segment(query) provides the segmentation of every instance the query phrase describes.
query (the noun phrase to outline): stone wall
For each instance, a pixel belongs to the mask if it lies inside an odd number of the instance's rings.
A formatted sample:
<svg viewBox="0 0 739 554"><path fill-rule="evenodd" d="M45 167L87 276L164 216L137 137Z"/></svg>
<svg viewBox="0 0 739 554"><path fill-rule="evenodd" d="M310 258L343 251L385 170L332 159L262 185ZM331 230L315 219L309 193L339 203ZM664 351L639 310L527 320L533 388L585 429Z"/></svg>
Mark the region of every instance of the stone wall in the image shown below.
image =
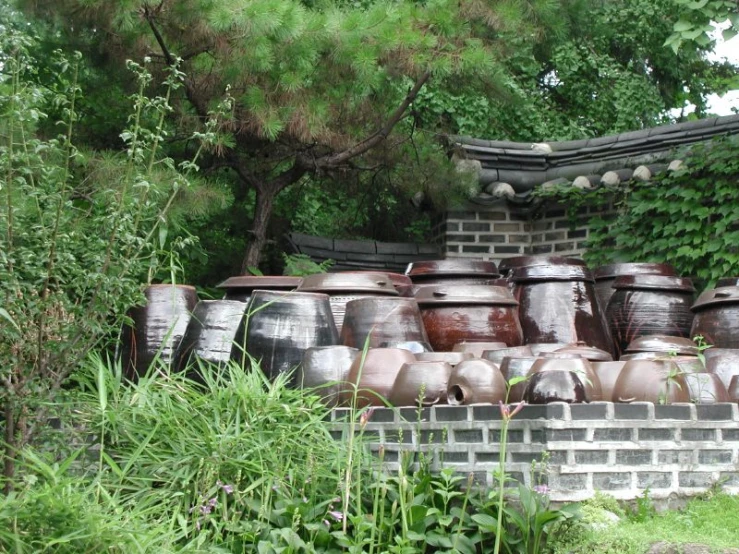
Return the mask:
<svg viewBox="0 0 739 554"><path fill-rule="evenodd" d="M598 489L621 499L635 499L647 489L653 499L697 495L719 482L730 492L739 493L739 410L736 404L697 405L691 404L655 405L651 403L614 404L608 401L573 405L562 403L526 407L510 422L506 466L512 477L533 486L531 471L532 463L548 458L546 480L553 501L575 501L590 497ZM491 487L493 472L499 465L501 417L497 406L483 404L471 406L438 406L419 410L412 408L379 408L374 411L364 431L372 440L371 448L377 453L382 447L384 463L389 470L396 470L402 452L425 452L432 460L433 470L449 467L462 474L472 474L478 483ZM346 409L334 409L332 416L332 431L338 440L347 432L346 420L351 413Z"/></svg>
<svg viewBox="0 0 739 554"><path fill-rule="evenodd" d="M581 256L586 249L586 242L589 236L588 221L592 216L609 214L613 208L602 209L591 207L582 207L574 219L569 217L564 206L552 205L538 208L522 207L502 201L488 205L468 204L453 211L447 212L436 227L436 240L447 258L469 258L498 261L504 258L527 254L546 254L566 256Z"/></svg>

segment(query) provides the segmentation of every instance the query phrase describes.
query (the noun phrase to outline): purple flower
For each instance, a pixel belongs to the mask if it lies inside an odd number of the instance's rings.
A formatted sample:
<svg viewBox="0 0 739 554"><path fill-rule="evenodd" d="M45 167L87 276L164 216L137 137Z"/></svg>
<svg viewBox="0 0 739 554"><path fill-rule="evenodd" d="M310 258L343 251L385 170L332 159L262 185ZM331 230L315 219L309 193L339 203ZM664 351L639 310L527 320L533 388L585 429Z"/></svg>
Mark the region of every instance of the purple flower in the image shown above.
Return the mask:
<svg viewBox="0 0 739 554"><path fill-rule="evenodd" d="M360 424L360 428L364 428L370 419L375 409L375 407L371 407L361 413L359 422Z"/></svg>
<svg viewBox="0 0 739 554"><path fill-rule="evenodd" d="M335 511L330 511L329 510L328 515L335 519L337 521L343 521L344 517L344 515L342 512L334 510Z"/></svg>
<svg viewBox="0 0 739 554"><path fill-rule="evenodd" d="M501 401L499 401L499 407L501 415L504 420L509 420L513 418L524 406L526 402L520 402L514 405L509 406L505 404ZM511 406L515 406L512 411Z"/></svg>
<svg viewBox="0 0 739 554"><path fill-rule="evenodd" d="M233 485L227 484L221 486L222 490L227 494L232 494L234 491L234 489Z"/></svg>
<svg viewBox="0 0 739 554"><path fill-rule="evenodd" d="M537 485L533 487L534 492L535 492L542 495L548 494L549 490L548 486L543 484L541 485Z"/></svg>

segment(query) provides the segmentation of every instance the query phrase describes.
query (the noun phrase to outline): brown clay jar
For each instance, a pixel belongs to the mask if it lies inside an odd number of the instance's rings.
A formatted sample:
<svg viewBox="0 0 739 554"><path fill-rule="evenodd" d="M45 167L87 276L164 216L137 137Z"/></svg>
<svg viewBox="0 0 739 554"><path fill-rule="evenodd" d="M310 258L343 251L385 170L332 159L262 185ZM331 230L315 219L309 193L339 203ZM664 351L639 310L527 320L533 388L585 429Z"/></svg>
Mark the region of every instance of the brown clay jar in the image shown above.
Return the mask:
<svg viewBox="0 0 739 554"><path fill-rule="evenodd" d="M505 357L533 357L534 355L531 349L527 344L523 346L519 346L490 350L486 350L483 352L481 357L496 364L500 365Z"/></svg>
<svg viewBox="0 0 739 554"><path fill-rule="evenodd" d="M487 261L460 259L447 259L445 260L437 260L414 262L410 263L405 272L415 285L448 285L452 286L463 285L487 285L489 281L501 277L494 262Z"/></svg>
<svg viewBox="0 0 739 554"><path fill-rule="evenodd" d="M388 276L393 286L401 297L413 297L413 284L410 278L406 275L398 273L390 272L366 271L344 271L343 274L374 274L381 273Z"/></svg>
<svg viewBox="0 0 739 554"><path fill-rule="evenodd" d="M731 378L727 392L730 400L730 402L739 403L739 375L735 375Z"/></svg>
<svg viewBox="0 0 739 554"><path fill-rule="evenodd" d="M663 263L615 263L597 267L593 270L593 274L595 281L595 288L601 310L605 312L609 301L614 292L612 286L616 278L621 276L636 275L651 275L678 276L675 268L669 264Z"/></svg>
<svg viewBox="0 0 739 554"><path fill-rule="evenodd" d="M454 405L465 405L481 403L489 403L496 404L500 401L505 401L507 389L505 380L497 365L486 360L476 359L460 363L454 368L450 377L447 391L448 403Z"/></svg>
<svg viewBox="0 0 739 554"><path fill-rule="evenodd" d="M357 407L372 406L385 406L401 368L406 363L412 363L416 361L414 354L407 350L391 348L369 348L363 361L362 353L356 357L351 366L347 376L347 385L343 389L340 395L340 400L343 405L350 406L354 392L356 387Z"/></svg>
<svg viewBox="0 0 739 554"><path fill-rule="evenodd" d="M731 402L726 387L717 375L709 373L688 373L684 375L687 384L691 402L698 404L712 404L726 402Z"/></svg>
<svg viewBox="0 0 739 554"><path fill-rule="evenodd" d="M715 289L708 290L701 294L691 309L694 314L690 335L694 337L699 335L703 336L706 343L718 348L739 349L739 286L729 286Z"/></svg>
<svg viewBox="0 0 739 554"><path fill-rule="evenodd" d="M691 338L662 335L645 335L633 339L628 345L624 351L628 354L650 353L660 355L697 356L699 352L697 344Z"/></svg>
<svg viewBox="0 0 739 554"><path fill-rule="evenodd" d="M565 371L572 372L578 375L585 388L587 402L603 400L602 388L598 377L588 360L576 354L554 352L552 353L543 353L534 363L529 371L529 377L538 372L549 371Z"/></svg>
<svg viewBox="0 0 739 554"><path fill-rule="evenodd" d="M349 301L346 305L345 323L340 334L342 344L362 349L367 341L370 347L406 347L406 349L429 351L433 350L428 339L419 307L415 299L402 297L366 297Z"/></svg>
<svg viewBox="0 0 739 554"><path fill-rule="evenodd" d="M531 367L538 358L534 357L505 357L500 365L500 369L505 381L510 387L508 401L512 403L520 402L523 398L523 394L526 388L527 381ZM511 380L522 378L523 380L511 385Z"/></svg>
<svg viewBox="0 0 739 554"><path fill-rule="evenodd" d="M523 336L516 309L517 303L507 288L482 285L464 285L454 286L437 285L420 288L415 297L421 310L424 325L433 349L443 351L452 349L454 345L462 341L487 341L502 342L509 346L519 346L522 342Z"/></svg>
<svg viewBox="0 0 739 554"><path fill-rule="evenodd" d="M455 344L452 348L452 352L459 352L468 353L477 358L481 358L484 352L488 350L494 350L508 347L504 342L474 341L464 341Z"/></svg>
<svg viewBox="0 0 739 554"><path fill-rule="evenodd" d="M690 308L695 290L690 279L684 278L653 275L619 276L613 284L615 291L609 302L606 313L614 343L614 349L619 356L635 338L647 335L666 335L689 338L693 315Z"/></svg>
<svg viewBox="0 0 739 554"><path fill-rule="evenodd" d="M447 389L452 370L452 366L445 362L420 362L416 361L406 363L401 367L393 385L389 398L390 403L394 406L427 406L447 403Z"/></svg>
<svg viewBox="0 0 739 554"><path fill-rule="evenodd" d="M352 364L361 353L358 349L339 345L334 346L314 347L306 349L296 375L296 385L301 388L311 389L319 396L326 405L335 406L338 402L340 393L345 383Z"/></svg>
<svg viewBox="0 0 739 554"><path fill-rule="evenodd" d="M613 360L612 356L610 353L597 348L588 346L582 343L575 344L570 344L553 351L559 353L563 353L574 354L586 359L591 362L604 362Z"/></svg>
<svg viewBox="0 0 739 554"><path fill-rule="evenodd" d="M445 362L449 364L453 367L466 360L474 359L474 356L468 352L424 352L415 354L418 361L434 361Z"/></svg>
<svg viewBox="0 0 739 554"><path fill-rule="evenodd" d="M717 375L728 388L734 375L739 375L739 349L710 348L703 351L706 365L706 371Z"/></svg>
<svg viewBox="0 0 739 554"><path fill-rule="evenodd" d="M673 362L665 360L633 360L625 363L614 386L613 397L613 402L636 402L641 401L659 404L666 404L690 401L687 382L677 366Z"/></svg>
<svg viewBox="0 0 739 554"><path fill-rule="evenodd" d="M586 389L577 373L563 370L552 370L535 373L531 376L528 382L522 399L529 404L545 404L553 402L580 403L587 402Z"/></svg>
<svg viewBox="0 0 739 554"><path fill-rule="evenodd" d="M302 278L293 276L263 276L242 275L229 278L216 286L225 290L225 294L224 299L248 302L251 295L254 290L270 290L287 292L295 289L302 283Z"/></svg>
<svg viewBox="0 0 739 554"><path fill-rule="evenodd" d="M622 369L626 362L622 361L610 361L606 362L592 362L591 365L599 379L601 386L602 397L604 401L613 401L613 389Z"/></svg>

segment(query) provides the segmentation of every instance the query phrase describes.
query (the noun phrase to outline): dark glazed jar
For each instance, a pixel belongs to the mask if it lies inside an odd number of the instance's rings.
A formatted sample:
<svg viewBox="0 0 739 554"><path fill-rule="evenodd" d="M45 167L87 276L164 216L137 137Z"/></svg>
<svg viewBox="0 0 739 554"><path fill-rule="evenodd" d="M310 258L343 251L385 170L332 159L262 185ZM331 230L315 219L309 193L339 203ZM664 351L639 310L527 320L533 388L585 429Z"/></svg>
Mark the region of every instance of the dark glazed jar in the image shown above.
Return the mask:
<svg viewBox="0 0 739 554"><path fill-rule="evenodd" d="M606 362L592 362L592 366L594 371L598 377L601 385L602 397L603 401L613 401L613 390L616 382L625 363L622 361L608 361Z"/></svg>
<svg viewBox="0 0 739 554"><path fill-rule="evenodd" d="M615 292L612 286L616 278L621 276L638 275L651 275L678 276L674 267L665 263L615 263L598 267L593 270L593 274L595 281L595 288L601 310L605 311L611 296Z"/></svg>
<svg viewBox="0 0 739 554"><path fill-rule="evenodd" d="M732 349L710 348L703 352L703 356L705 357L706 371L718 375L724 384L727 388L731 382L732 377L739 374L739 349Z"/></svg>
<svg viewBox="0 0 739 554"><path fill-rule="evenodd" d="M306 276L297 290L303 292L314 292L327 294L330 300L331 308L338 331L341 333L347 305L350 301L362 298L387 297L399 297L398 293L388 275L384 273L355 273L346 272L342 273L325 273Z"/></svg>
<svg viewBox="0 0 739 554"><path fill-rule="evenodd" d="M515 270L523 267L546 266L574 266L587 268L586 264L581 258L541 255L525 255L523 256L517 256L503 259L499 264L499 270L504 278L511 278Z"/></svg>
<svg viewBox="0 0 739 554"><path fill-rule="evenodd" d="M718 280L715 286L715 288L731 287L735 286L739 286L739 277L726 277Z"/></svg>
<svg viewBox="0 0 739 554"><path fill-rule="evenodd" d="M490 350L495 350L507 347L506 343L497 341L492 342L486 341L462 341L454 345L452 349L453 352L459 352L468 353L477 358L481 358L484 352Z"/></svg>
<svg viewBox="0 0 739 554"><path fill-rule="evenodd" d="M650 335L664 335L689 338L693 316L690 309L695 290L690 279L684 278L652 275L620 276L615 281L613 286L615 291L609 302L606 313L611 332L616 353L619 356L635 338Z"/></svg>
<svg viewBox="0 0 739 554"><path fill-rule="evenodd" d="M347 378L347 385L343 389L340 396L342 405L351 406L356 388L357 407L374 406L385 406L392 391L393 386L402 366L407 363L412 363L416 361L415 357L409 350L390 348L372 348L367 351L365 358L360 354L351 365Z"/></svg>
<svg viewBox="0 0 739 554"><path fill-rule="evenodd" d="M344 346L338 346L312 347L305 350L301 363L297 372L296 381L298 387L311 389L322 398L323 402L330 406L338 404L339 395L347 379L349 371L353 362L361 353L358 349Z"/></svg>
<svg viewBox="0 0 739 554"><path fill-rule="evenodd" d="M313 347L338 345L338 334L332 315L328 295L318 293L265 291L255 290L247 307L248 314L238 332L237 337L245 337L246 353L259 364L262 370L269 379L274 380L279 374L295 370L301 362L306 349ZM241 344L235 344L232 350L232 358L246 367L251 363ZM295 384L295 375L292 375L290 382Z"/></svg>
<svg viewBox="0 0 739 554"><path fill-rule="evenodd" d="M417 292L416 299L421 310L424 325L433 349L441 351L450 350L458 343L464 341L486 341L503 342L509 346L519 346L522 342L523 336L516 309L517 303L507 288L482 285L461 285L457 286L437 285L424 287Z"/></svg>
<svg viewBox="0 0 739 554"><path fill-rule="evenodd" d="M286 276L260 276L244 275L231 277L219 284L217 288L225 289L225 294L224 299L248 302L251 295L254 290L265 290L282 291L286 292L294 290L302 283L302 277Z"/></svg>
<svg viewBox="0 0 739 554"><path fill-rule="evenodd" d="M443 285L447 284L460 285L487 285L490 280L501 277L494 262L463 259L446 259L440 260L414 262L409 264L406 270L406 275L413 281L414 285Z"/></svg>
<svg viewBox="0 0 739 554"><path fill-rule="evenodd" d="M512 280L516 283L516 294L520 303L519 315L523 331L525 344L538 343L582 343L608 352L612 352L612 343L606 320L599 307L595 294L593 280L589 270L581 265L537 265L517 268L513 270Z"/></svg>
<svg viewBox="0 0 739 554"><path fill-rule="evenodd" d="M505 348L486 350L483 353L481 357L496 364L500 365L505 357L533 357L534 355L531 349L527 344L523 346L518 346Z"/></svg>
<svg viewBox="0 0 739 554"><path fill-rule="evenodd" d="M545 404L553 402L582 403L587 401L585 388L579 375L574 372L561 370L551 370L536 373L531 376L524 392L523 399L527 404Z"/></svg>
<svg viewBox="0 0 739 554"><path fill-rule="evenodd" d="M532 366L539 358L533 357L505 357L500 364L500 370L506 384L510 386L508 401L513 403L522 401L528 380L530 371ZM514 379L519 381L516 384L510 384Z"/></svg>
<svg viewBox="0 0 739 554"><path fill-rule="evenodd" d="M447 403L447 390L449 379L452 373L452 367L446 362L423 362L415 361L403 364L395 380L389 397L390 403L394 406L427 406Z"/></svg>
<svg viewBox="0 0 739 554"><path fill-rule="evenodd" d="M613 393L613 402L633 402L638 401L651 402L655 404L666 404L690 401L687 382L676 364L668 360L633 360L625 363L614 386Z"/></svg>
<svg viewBox="0 0 739 554"><path fill-rule="evenodd" d="M196 290L193 286L163 284L147 286L144 292L146 299L145 305L131 308L128 313L133 322L133 326L124 325L122 330L121 345L121 357L125 375L133 380L146 372L154 360L158 359L165 364L170 364L186 330L193 310L198 302Z"/></svg>
<svg viewBox="0 0 739 554"><path fill-rule="evenodd" d="M392 272L378 272L386 275L387 275L400 297L413 297L413 281L406 275ZM345 271L344 274L372 274L376 275L378 271Z"/></svg>
<svg viewBox="0 0 739 554"><path fill-rule="evenodd" d="M415 299L400 297L367 297L349 301L346 305L345 325L341 328L340 339L344 345L362 349L369 335L369 344L370 348L381 347L406 347L416 349L422 347L426 351L432 350L424 327L420 310Z"/></svg>
<svg viewBox="0 0 739 554"><path fill-rule="evenodd" d="M706 343L717 348L739 349L739 286L729 286L705 291L699 297L691 309L694 314L690 335L694 337L699 335L703 336Z"/></svg>
<svg viewBox="0 0 739 554"><path fill-rule="evenodd" d="M447 392L448 403L454 405L464 405L480 403L489 403L496 404L500 401L505 401L507 392L506 382L497 365L486 360L476 359L458 364L453 370L449 380Z"/></svg>
<svg viewBox="0 0 739 554"><path fill-rule="evenodd" d="M530 377L539 372L552 371L560 371L571 372L577 374L585 388L585 395L587 402L603 400L602 389L599 379L588 360L576 354L554 352L552 353L545 353L534 362L529 371L528 376Z"/></svg>
<svg viewBox="0 0 739 554"><path fill-rule="evenodd" d="M691 402L698 404L711 404L729 402L731 401L726 387L717 375L710 373L690 373L683 375L688 385Z"/></svg>

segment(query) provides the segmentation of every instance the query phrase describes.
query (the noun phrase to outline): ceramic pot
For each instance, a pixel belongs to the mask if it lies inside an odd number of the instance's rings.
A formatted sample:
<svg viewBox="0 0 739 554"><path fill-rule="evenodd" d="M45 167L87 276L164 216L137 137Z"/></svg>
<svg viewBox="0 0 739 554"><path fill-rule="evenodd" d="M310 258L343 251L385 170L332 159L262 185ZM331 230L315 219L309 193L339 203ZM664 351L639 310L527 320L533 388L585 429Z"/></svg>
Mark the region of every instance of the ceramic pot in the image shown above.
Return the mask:
<svg viewBox="0 0 739 554"><path fill-rule="evenodd" d="M610 298L615 291L612 286L616 278L621 276L638 275L659 275L676 277L678 275L674 267L665 263L616 263L597 267L593 271L593 276L595 280L595 290L601 310L605 312Z"/></svg>
<svg viewBox="0 0 739 554"><path fill-rule="evenodd" d="M519 346L524 338L515 308L517 304L508 288L480 285L436 286L424 287L416 293L416 300L421 310L424 325L433 349L443 351L449 350L462 341L499 341L511 346Z"/></svg>
<svg viewBox="0 0 739 554"><path fill-rule="evenodd" d="M394 406L426 406L447 403L447 389L452 370L452 366L444 362L421 362L415 361L405 363L400 369L393 385L389 398L390 403Z"/></svg>
<svg viewBox="0 0 739 554"><path fill-rule="evenodd" d="M682 402L689 402L690 398L686 381L676 364L667 360L633 360L625 363L614 386L613 395L613 402L628 402L643 401L658 404Z"/></svg>
<svg viewBox="0 0 739 554"><path fill-rule="evenodd" d="M689 373L684 375L687 384L691 402L698 404L712 404L726 402L730 402L730 398L725 385L717 375L709 373Z"/></svg>
<svg viewBox="0 0 739 554"><path fill-rule="evenodd" d="M498 269L502 277L507 278L511 278L514 270L524 267L543 266L577 266L585 268L588 267L583 260L579 258L557 256L541 255L526 255L522 256L516 256L502 259L498 265Z"/></svg>
<svg viewBox="0 0 739 554"><path fill-rule="evenodd" d="M634 338L628 345L625 350L626 354L649 353L664 355L697 356L699 352L697 344L689 338L663 335L647 335Z"/></svg>
<svg viewBox="0 0 739 554"><path fill-rule="evenodd" d="M601 385L602 400L607 401L613 401L613 390L617 379L622 369L626 362L620 361L596 362L591 363L593 370L597 375Z"/></svg>
<svg viewBox="0 0 739 554"><path fill-rule="evenodd" d="M727 390L730 401L735 403L739 403L739 375L734 375L731 379Z"/></svg>
<svg viewBox="0 0 739 554"><path fill-rule="evenodd" d="M545 404L553 402L580 403L587 401L586 391L579 375L571 371L557 370L537 372L531 376L524 392L523 399L527 404Z"/></svg>
<svg viewBox="0 0 739 554"><path fill-rule="evenodd" d="M262 276L242 275L229 278L216 286L225 290L225 294L224 299L248 302L252 292L257 289L264 290L282 291L286 292L294 290L301 284L303 278L292 276Z"/></svg>
<svg viewBox="0 0 739 554"><path fill-rule="evenodd" d="M483 359L475 359L460 363L454 368L450 377L447 391L448 403L454 405L464 405L482 403L489 403L496 404L500 401L505 402L507 389L505 380L497 365Z"/></svg>
<svg viewBox="0 0 739 554"><path fill-rule="evenodd" d="M710 348L703 351L706 367L706 372L712 373L717 375L727 387L730 385L732 377L739 374L739 349Z"/></svg>
<svg viewBox="0 0 739 554"><path fill-rule="evenodd" d="M533 365L538 358L532 357L505 357L500 364L500 370L507 385L514 379L519 378L523 378L524 380L512 385L510 388L508 399L510 403L520 402L523 398L524 391L525 391L530 370Z"/></svg>
<svg viewBox="0 0 739 554"><path fill-rule="evenodd" d="M705 291L699 297L691 309L694 314L690 335L694 337L699 335L703 336L706 343L718 348L739 349L739 286L729 286Z"/></svg>
<svg viewBox="0 0 739 554"><path fill-rule="evenodd" d="M613 361L613 357L610 353L597 348L588 346L582 343L575 344L570 344L553 351L559 353L565 353L577 355L591 362L602 362Z"/></svg>
<svg viewBox="0 0 739 554"><path fill-rule="evenodd" d="M378 347L385 348L400 348L408 350L417 355L421 353L433 352L430 344L426 342L416 341L387 341L379 344Z"/></svg>
<svg viewBox="0 0 739 554"><path fill-rule="evenodd" d="M303 292L317 292L327 294L330 300L331 308L338 331L341 333L348 301L364 298L385 297L399 297L398 293L387 274L378 272L356 273L343 272L341 273L325 273L306 276L297 290Z"/></svg>
<svg viewBox="0 0 739 554"><path fill-rule="evenodd" d="M492 279L501 277L494 262L462 259L447 259L443 260L422 261L409 263L405 273L415 285L485 285Z"/></svg>
<svg viewBox="0 0 739 554"><path fill-rule="evenodd" d="M243 337L237 338L237 332L247 309L247 303L233 300L201 300L195 307L181 342L175 353L173 367L178 371L184 370L189 364L193 364L197 359L210 363L222 365L229 362L234 342L238 340L243 341Z"/></svg>
<svg viewBox="0 0 739 554"><path fill-rule="evenodd" d="M150 285L143 291L147 302L142 306L138 306L130 309L128 314L132 321L132 326L124 325L121 334L121 358L124 374L130 379L135 380L147 371L156 358L165 364L170 364L190 321L191 313L198 301L196 290L193 286L164 284L166 285Z"/></svg>
<svg viewBox="0 0 739 554"><path fill-rule="evenodd" d="M352 398L356 387L357 407L374 406L385 406L392 391L393 386L402 366L407 363L415 362L415 356L409 351L401 349L385 348L372 348L367 351L363 364L361 353L354 361L351 366L346 380L349 386L344 387L340 395L342 405L351 406Z"/></svg>
<svg viewBox="0 0 739 554"><path fill-rule="evenodd" d="M556 342L554 343L531 343L526 345L531 349L533 356L539 356L544 353L551 352L555 352L563 348L567 347L569 343Z"/></svg>
<svg viewBox="0 0 739 554"><path fill-rule="evenodd" d="M515 268L511 278L516 284L517 296L520 303L519 314L525 344L538 343L582 343L608 352L612 352L612 342L605 318L599 307L595 294L592 276L587 268L577 265L559 265L555 266L540 265Z"/></svg>
<svg viewBox="0 0 739 554"><path fill-rule="evenodd" d="M295 370L300 363L307 348L322 346L330 346L338 344L338 335L331 311L328 295L318 293L265 291L255 290L252 294L247 310L249 315L243 320L237 336L245 336L246 353L259 363L262 370L269 379L274 380L279 374ZM235 344L231 357L246 368L250 362L241 345ZM295 384L294 373L289 382Z"/></svg>
<svg viewBox="0 0 739 554"><path fill-rule="evenodd" d="M387 276L395 289L401 297L413 297L413 281L406 275L398 273L390 272L364 271L345 271L344 274L374 274L381 273Z"/></svg>
<svg viewBox="0 0 739 554"><path fill-rule="evenodd" d="M449 364L453 367L466 360L474 359L474 356L468 352L423 352L415 354L418 361L436 361L445 362Z"/></svg>
<svg viewBox="0 0 739 554"><path fill-rule="evenodd" d="M739 286L739 277L727 277L719 279L716 283L715 288L732 287Z"/></svg>
<svg viewBox="0 0 739 554"><path fill-rule="evenodd" d="M362 349L369 336L369 344L371 348L402 343L419 343L416 347L422 347L427 351L432 350L423 323L420 310L415 299L399 297L367 297L349 301L346 306L345 324L341 331L341 340L342 344Z"/></svg>
<svg viewBox="0 0 739 554"><path fill-rule="evenodd" d="M503 359L507 357L533 357L534 355L531 349L527 344L523 346L519 346L490 350L486 350L483 352L481 357L498 365L502 363Z"/></svg>
<svg viewBox="0 0 739 554"><path fill-rule="evenodd" d="M488 350L494 350L508 347L504 342L474 341L464 341L455 344L452 348L453 352L471 353L476 358L481 358L484 352Z"/></svg>
<svg viewBox="0 0 739 554"><path fill-rule="evenodd" d="M587 402L603 400L602 388L598 377L588 360L576 354L554 352L552 353L544 353L534 362L529 371L529 376L542 371L563 371L572 372L578 375L585 388Z"/></svg>
<svg viewBox="0 0 739 554"><path fill-rule="evenodd" d="M336 345L337 346L312 347L305 350L301 363L296 374L296 385L301 388L312 389L315 394L319 395L327 406L334 406L338 404L339 396L345 385L352 363L361 353L358 349L344 346Z"/></svg>
<svg viewBox="0 0 739 554"><path fill-rule="evenodd" d="M606 312L614 343L615 352L620 355L635 338L650 335L667 335L681 337L689 337L693 315L690 308L695 290L690 279L684 278L653 275L619 276L613 284L615 291L609 302Z"/></svg>

